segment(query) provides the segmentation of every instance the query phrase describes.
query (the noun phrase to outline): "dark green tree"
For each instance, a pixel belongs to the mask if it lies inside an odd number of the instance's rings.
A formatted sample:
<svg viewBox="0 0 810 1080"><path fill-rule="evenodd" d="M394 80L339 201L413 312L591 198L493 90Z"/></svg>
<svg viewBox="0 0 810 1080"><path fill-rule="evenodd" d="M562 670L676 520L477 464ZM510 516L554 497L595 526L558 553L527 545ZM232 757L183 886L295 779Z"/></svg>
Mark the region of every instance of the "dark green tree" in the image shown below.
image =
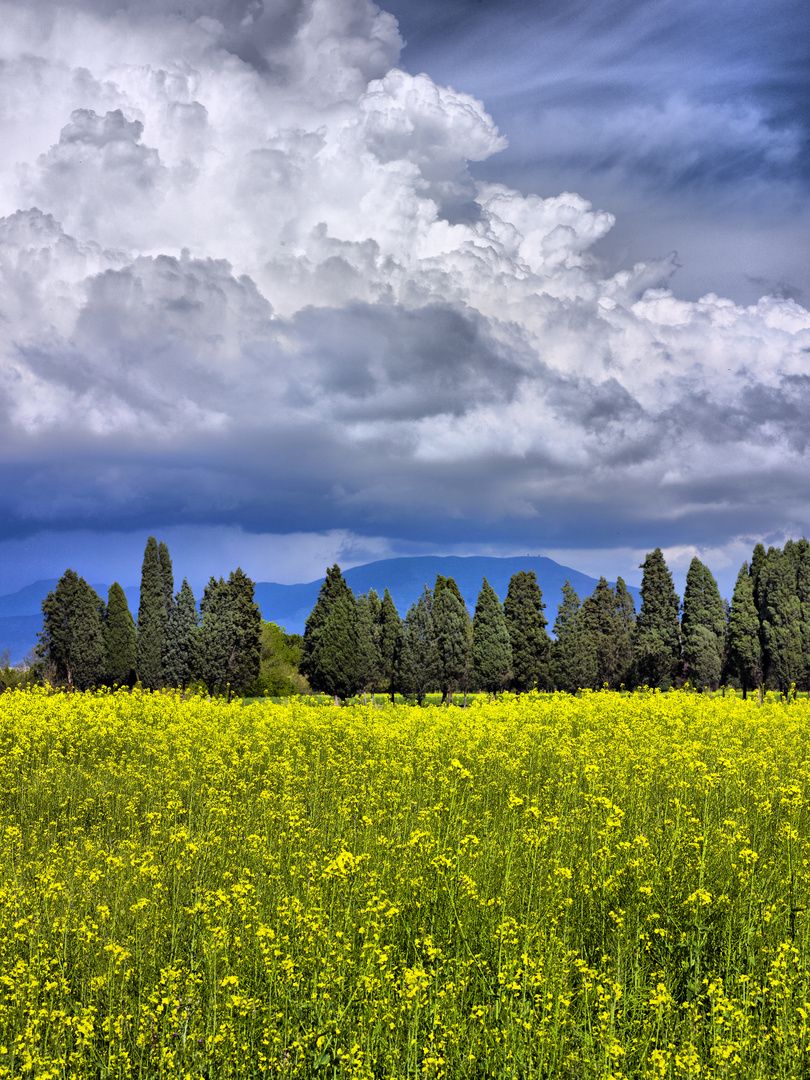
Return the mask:
<svg viewBox="0 0 810 1080"><path fill-rule="evenodd" d="M194 675L194 639L198 628L199 618L193 593L185 577L168 613L163 651L163 670L165 685L185 690Z"/></svg>
<svg viewBox="0 0 810 1080"><path fill-rule="evenodd" d="M552 647L551 669L553 682L556 689L573 693L582 688L592 688L596 686L597 672L596 645L581 616L580 599L567 579L561 589L562 597L553 629L555 640Z"/></svg>
<svg viewBox="0 0 810 1080"><path fill-rule="evenodd" d="M158 544L155 538L149 536L143 558L137 630L137 675L144 687L154 690L163 686L163 651L167 614L163 575Z"/></svg>
<svg viewBox="0 0 810 1080"><path fill-rule="evenodd" d="M535 688L546 691L550 686L549 666L551 642L547 632L547 621L544 615L544 605L541 592L534 571L520 571L511 577L503 607L508 630L512 655L512 671L511 688L519 692L524 692Z"/></svg>
<svg viewBox="0 0 810 1080"><path fill-rule="evenodd" d="M403 693L415 696L419 705L423 702L426 693L436 685L438 680L438 667L433 608L433 594L426 584L419 600L409 608L403 627L402 643L397 674L397 683Z"/></svg>
<svg viewBox="0 0 810 1080"><path fill-rule="evenodd" d="M581 632L589 644L588 654L594 667L592 688L607 686L613 690L623 682L626 673L625 658L623 654L624 610L615 593L604 577L600 577L598 584L593 594L585 599L577 619Z"/></svg>
<svg viewBox="0 0 810 1080"><path fill-rule="evenodd" d="M372 588L368 594L360 594L356 600L356 631L357 635L356 682L365 704L367 694L371 693L373 704L374 694L382 678L382 660L380 648L380 620L381 606L378 595Z"/></svg>
<svg viewBox="0 0 810 1080"><path fill-rule="evenodd" d="M158 545L158 558L163 589L163 593L164 607L166 611L167 617L174 604L173 593L174 595L174 584L172 564L168 548L166 544L161 541Z"/></svg>
<svg viewBox="0 0 810 1080"><path fill-rule="evenodd" d="M485 577L477 599L473 621L473 660L477 685L493 695L503 689L511 675L512 654L508 627L502 606L495 592Z"/></svg>
<svg viewBox="0 0 810 1080"><path fill-rule="evenodd" d="M437 577L434 593L433 607L438 681L443 700L452 703L453 694L463 683L467 658L467 626L469 615L454 579Z"/></svg>
<svg viewBox="0 0 810 1080"><path fill-rule="evenodd" d="M206 683L209 694L213 695L217 689L224 690L227 685L228 660L230 653L230 643L235 635L233 624L234 614L229 600L227 584L223 578L216 579L212 576L205 588L200 605L200 622L197 630L192 637L191 664L194 678Z"/></svg>
<svg viewBox="0 0 810 1080"><path fill-rule="evenodd" d="M332 605L339 597L350 598L354 604L354 597L342 574L339 566L335 564L327 570L325 579L320 588L316 602L305 623L302 650L301 673L307 677L313 689L320 690L320 677L318 669L320 640Z"/></svg>
<svg viewBox="0 0 810 1080"><path fill-rule="evenodd" d="M381 676L383 687L387 689L393 704L396 691L396 675L402 640L403 627L402 620L391 597L387 587L384 593L379 619L380 635Z"/></svg>
<svg viewBox="0 0 810 1080"><path fill-rule="evenodd" d="M795 544L796 586L796 591L800 606L803 664L802 674L798 684L799 689L806 691L810 690L810 543L804 536Z"/></svg>
<svg viewBox="0 0 810 1080"><path fill-rule="evenodd" d="M619 671L619 684L631 682L634 645L636 616L634 600L629 592L623 579L618 576L615 589L618 619L618 637L617 652Z"/></svg>
<svg viewBox="0 0 810 1080"><path fill-rule="evenodd" d="M103 624L103 637L105 660L105 682L111 686L120 686L131 687L135 684L137 655L136 644L136 626L123 589L117 581L110 586Z"/></svg>
<svg viewBox="0 0 810 1080"><path fill-rule="evenodd" d="M754 581L749 571L748 563L744 562L738 574L732 598L728 627L728 660L730 671L738 676L745 698L749 690L762 687L763 676L759 617L754 598Z"/></svg>
<svg viewBox="0 0 810 1080"><path fill-rule="evenodd" d="M228 657L226 680L232 695L240 695L259 676L261 655L261 612L254 599L254 582L238 567L230 576L226 584L229 603L233 613L231 623L233 630Z"/></svg>
<svg viewBox="0 0 810 1080"><path fill-rule="evenodd" d="M716 690L720 683L724 665L726 626L724 605L715 579L709 569L695 556L687 573L683 602L681 629L686 676L692 685L698 688L705 687Z"/></svg>
<svg viewBox="0 0 810 1080"><path fill-rule="evenodd" d="M57 679L65 682L68 690L85 690L103 681L105 673L105 654L103 632L104 603L82 577L69 568L42 603L43 627L39 635L38 652L54 670Z"/></svg>
<svg viewBox="0 0 810 1080"><path fill-rule="evenodd" d="M641 590L642 604L636 623L636 638L634 652L634 666L638 682L653 687L669 687L680 672L680 645L679 600L674 588L671 574L667 566L660 548L656 548L653 552L647 555L641 567L643 571Z"/></svg>
<svg viewBox="0 0 810 1080"><path fill-rule="evenodd" d="M802 681L805 667L802 638L801 607L797 593L796 569L792 544L783 552L774 547L769 548L757 582L765 680L767 687L785 692Z"/></svg>
<svg viewBox="0 0 810 1080"><path fill-rule="evenodd" d="M336 703L356 693L360 688L358 677L358 644L357 607L354 596L349 589L348 595L338 595L329 607L329 612L320 637L317 655L317 666L309 678L313 689L334 696Z"/></svg>

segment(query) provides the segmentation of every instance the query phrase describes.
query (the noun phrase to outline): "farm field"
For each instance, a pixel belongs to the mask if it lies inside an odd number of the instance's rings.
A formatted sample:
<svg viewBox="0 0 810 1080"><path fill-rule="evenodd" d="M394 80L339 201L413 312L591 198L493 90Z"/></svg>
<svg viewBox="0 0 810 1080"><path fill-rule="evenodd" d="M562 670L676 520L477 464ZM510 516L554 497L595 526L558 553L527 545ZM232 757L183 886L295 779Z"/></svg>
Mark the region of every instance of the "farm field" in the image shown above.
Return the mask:
<svg viewBox="0 0 810 1080"><path fill-rule="evenodd" d="M48 695L35 689L0 695L0 1078L416 1078L791 1078L810 1076L810 810L810 702L711 697L689 692L523 696L474 701L470 708L336 708L301 698L285 704L227 704L160 694Z"/></svg>

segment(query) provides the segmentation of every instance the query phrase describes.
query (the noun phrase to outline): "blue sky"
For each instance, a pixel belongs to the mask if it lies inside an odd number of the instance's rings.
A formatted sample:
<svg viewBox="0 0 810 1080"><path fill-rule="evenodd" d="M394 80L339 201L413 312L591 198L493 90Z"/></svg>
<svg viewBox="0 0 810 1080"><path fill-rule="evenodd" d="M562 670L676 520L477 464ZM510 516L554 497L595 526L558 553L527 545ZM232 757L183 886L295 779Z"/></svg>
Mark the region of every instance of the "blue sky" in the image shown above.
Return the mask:
<svg viewBox="0 0 810 1080"><path fill-rule="evenodd" d="M728 592L754 542L778 543L808 530L807 444L810 390L809 81L807 9L798 2L701 2L518 3L397 1L381 9L364 0L193 0L184 2L0 2L0 134L0 376L3 381L0 592L73 567L92 580L136 581L145 538L152 533L169 542L177 573L196 582L240 564L257 580L308 581L335 559L345 566L401 553L546 554L586 572L636 581L643 553L660 545L677 574L698 553Z"/></svg>

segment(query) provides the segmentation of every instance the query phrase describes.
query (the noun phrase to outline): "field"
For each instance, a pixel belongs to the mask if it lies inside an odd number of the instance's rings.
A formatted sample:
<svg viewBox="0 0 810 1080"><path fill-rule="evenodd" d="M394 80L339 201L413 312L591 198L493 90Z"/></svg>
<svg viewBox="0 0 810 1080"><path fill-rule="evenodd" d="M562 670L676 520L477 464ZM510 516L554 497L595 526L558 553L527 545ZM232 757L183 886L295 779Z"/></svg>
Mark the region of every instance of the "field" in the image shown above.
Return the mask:
<svg viewBox="0 0 810 1080"><path fill-rule="evenodd" d="M242 706L150 694L54 695L28 690L0 695L0 1078L203 1077L431 1078L810 1077L810 867L810 702L711 698L692 693L515 697L461 708L337 708L304 700Z"/></svg>

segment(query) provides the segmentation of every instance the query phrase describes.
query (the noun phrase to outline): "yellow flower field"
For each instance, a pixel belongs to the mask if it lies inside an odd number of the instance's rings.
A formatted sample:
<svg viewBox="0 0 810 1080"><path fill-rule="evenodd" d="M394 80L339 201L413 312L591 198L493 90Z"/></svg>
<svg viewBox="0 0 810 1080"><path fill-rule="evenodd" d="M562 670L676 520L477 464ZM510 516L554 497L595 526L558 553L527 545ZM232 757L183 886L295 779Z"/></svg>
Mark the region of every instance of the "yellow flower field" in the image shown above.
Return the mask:
<svg viewBox="0 0 810 1080"><path fill-rule="evenodd" d="M693 693L508 697L468 708L337 708L300 699L285 705L233 705L154 694L51 695L27 690L0 695L0 1078L351 1077L587 1078L798 1077L810 1075L809 867L810 809L810 702L709 698Z"/></svg>

